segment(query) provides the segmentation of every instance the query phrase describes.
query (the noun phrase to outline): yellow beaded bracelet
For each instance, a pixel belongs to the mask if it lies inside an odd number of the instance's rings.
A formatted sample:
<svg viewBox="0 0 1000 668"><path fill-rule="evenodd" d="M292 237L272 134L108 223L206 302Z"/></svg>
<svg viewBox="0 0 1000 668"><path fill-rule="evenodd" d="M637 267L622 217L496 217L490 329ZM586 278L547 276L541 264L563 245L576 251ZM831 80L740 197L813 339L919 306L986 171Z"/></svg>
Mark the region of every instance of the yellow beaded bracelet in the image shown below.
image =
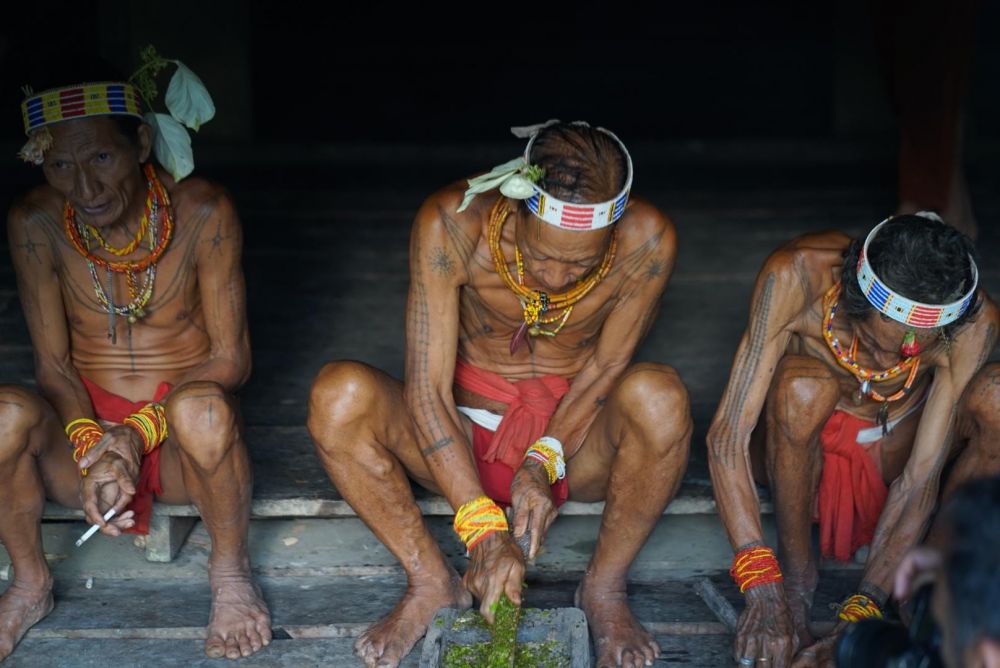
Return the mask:
<svg viewBox="0 0 1000 668"><path fill-rule="evenodd" d="M564 478L566 474L565 462L561 442L553 437L543 436L528 448L525 454L525 458L531 458L542 464L548 475L549 485L553 484L558 480Z"/></svg>
<svg viewBox="0 0 1000 668"><path fill-rule="evenodd" d="M457 512L454 519L454 529L470 551L487 536L493 533L509 530L506 517L502 509L488 496L480 496L462 505Z"/></svg>
<svg viewBox="0 0 1000 668"><path fill-rule="evenodd" d="M883 614L881 608L875 600L864 594L856 593L848 597L840 607L838 618L843 621L856 622L870 618L883 619Z"/></svg>
<svg viewBox="0 0 1000 668"><path fill-rule="evenodd" d="M123 423L137 431L144 443L144 454L148 454L161 445L168 435L165 411L162 405L158 403L150 403L135 413L125 418Z"/></svg>

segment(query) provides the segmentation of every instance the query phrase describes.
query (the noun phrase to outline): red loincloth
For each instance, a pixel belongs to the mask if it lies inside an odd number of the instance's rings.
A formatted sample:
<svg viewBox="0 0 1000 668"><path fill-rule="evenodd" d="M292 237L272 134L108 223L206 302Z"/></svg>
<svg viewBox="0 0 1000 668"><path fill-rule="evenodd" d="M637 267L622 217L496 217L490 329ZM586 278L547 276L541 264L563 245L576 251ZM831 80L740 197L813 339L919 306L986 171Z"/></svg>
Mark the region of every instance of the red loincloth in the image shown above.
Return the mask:
<svg viewBox="0 0 1000 668"><path fill-rule="evenodd" d="M514 474L521 464L528 447L544 434L549 421L569 387L569 382L562 377L553 375L511 382L496 374L473 366L458 357L456 364L454 381L457 386L490 400L507 404L507 409L495 433L473 423L473 448L480 480L486 494L499 504L511 504L510 487ZM558 506L568 499L568 481L564 478L552 484L553 497Z"/></svg>
<svg viewBox="0 0 1000 668"><path fill-rule="evenodd" d="M880 448L867 449L857 443L858 431L876 426L874 422L858 418L837 409L827 421L820 436L823 453L823 466L818 497L818 505L821 541L821 552L824 558L832 557L846 562L858 548L872 541L888 492L879 469L881 464L873 459L879 455Z"/></svg>
<svg viewBox="0 0 1000 668"><path fill-rule="evenodd" d="M160 481L160 447L142 457L139 479L136 484L136 494L126 509L134 511L135 526L125 531L131 533L148 534L154 496L162 493ZM98 419L121 424L125 418L139 410L150 402L133 402L125 398L107 391L86 378L80 377L92 401L93 408ZM157 387L152 401L159 401L170 391L171 385L162 381Z"/></svg>

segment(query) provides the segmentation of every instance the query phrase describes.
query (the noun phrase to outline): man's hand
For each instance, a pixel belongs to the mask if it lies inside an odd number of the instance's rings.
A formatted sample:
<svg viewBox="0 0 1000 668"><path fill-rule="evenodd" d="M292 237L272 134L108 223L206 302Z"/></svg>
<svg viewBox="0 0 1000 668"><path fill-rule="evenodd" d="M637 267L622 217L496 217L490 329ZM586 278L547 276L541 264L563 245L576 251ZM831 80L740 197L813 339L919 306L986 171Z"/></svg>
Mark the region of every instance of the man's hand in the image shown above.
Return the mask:
<svg viewBox="0 0 1000 668"><path fill-rule="evenodd" d="M143 447L142 440L134 430L126 426L119 425L107 429L101 441L81 459L78 465L81 471L87 469L87 475L81 478L80 493L84 511L88 522L101 526L101 532L115 537L134 525L131 512L122 513L136 492L135 485L139 476ZM108 523L102 517L110 507L116 508L116 516Z"/></svg>
<svg viewBox="0 0 1000 668"><path fill-rule="evenodd" d="M830 634L799 652L791 668L835 668L835 655L837 642L849 623L840 619Z"/></svg>
<svg viewBox="0 0 1000 668"><path fill-rule="evenodd" d="M787 668L791 663L796 648L796 635L783 587L780 583L770 583L751 588L745 592L746 606L737 623L734 659L738 665L763 665L769 668Z"/></svg>
<svg viewBox="0 0 1000 668"><path fill-rule="evenodd" d="M525 566L523 553L507 532L496 532L483 539L471 551L469 567L463 579L466 588L481 601L480 613L491 625L494 621L494 611L502 593L515 605L520 606Z"/></svg>
<svg viewBox="0 0 1000 668"><path fill-rule="evenodd" d="M529 561L535 558L549 528L559 513L553 500L547 472L540 462L532 459L525 459L515 475L511 484L511 493L513 512L513 536L518 543L523 545L522 537L527 533L529 537L527 556Z"/></svg>

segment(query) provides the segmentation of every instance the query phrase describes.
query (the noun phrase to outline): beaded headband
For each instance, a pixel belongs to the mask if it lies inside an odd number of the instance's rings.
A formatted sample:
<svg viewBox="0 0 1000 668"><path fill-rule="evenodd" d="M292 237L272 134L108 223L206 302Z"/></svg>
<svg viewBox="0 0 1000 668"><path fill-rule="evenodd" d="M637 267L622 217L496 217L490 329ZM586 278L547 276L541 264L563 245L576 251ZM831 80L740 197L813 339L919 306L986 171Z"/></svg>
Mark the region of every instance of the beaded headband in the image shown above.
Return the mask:
<svg viewBox="0 0 1000 668"><path fill-rule="evenodd" d="M171 174L175 181L180 181L194 170L194 162L190 136L186 128L197 130L214 117L216 107L202 81L180 61L162 57L151 44L140 51L141 66L126 82L108 82L86 83L46 90L38 95L25 88L26 97L21 107L27 141L18 153L20 158L37 166L44 164L46 152L53 146L54 138L47 126L63 121L88 117L114 115L133 116L152 128L152 150L161 166ZM158 94L155 76L171 64L175 69L167 88L164 100L168 114L157 113L153 110L143 113L143 106L152 107L152 101Z"/></svg>
<svg viewBox="0 0 1000 668"><path fill-rule="evenodd" d="M26 134L52 123L88 116L115 115L127 115L142 119L142 107L139 94L135 87L127 83L117 82L100 82L51 89L28 97L21 104L22 115Z"/></svg>
<svg viewBox="0 0 1000 668"><path fill-rule="evenodd" d="M896 321L915 328L932 328L944 326L953 322L964 314L974 299L978 284L978 270L972 256L969 257L973 279L971 289L960 299L948 304L938 305L921 303L903 296L889 288L876 274L868 260L868 246L882 226L893 219L888 218L871 230L865 242L857 263L857 280L869 303L882 313Z"/></svg>
<svg viewBox="0 0 1000 668"><path fill-rule="evenodd" d="M559 121L549 121L543 124L521 128L511 128L515 136L529 138L523 156L493 168L489 173L470 179L463 201L458 211L464 210L476 194L499 187L501 193L508 197L523 200L531 213L547 223L560 228L574 231L599 229L611 225L621 218L625 210L633 180L633 167L630 155L624 144L615 134L601 127L594 128L608 136L617 143L626 159L627 173L625 185L615 197L605 202L590 204L580 204L565 202L550 194L537 184L543 174L543 170L529 163L531 150L540 130ZM589 127L586 122L578 121L571 124Z"/></svg>

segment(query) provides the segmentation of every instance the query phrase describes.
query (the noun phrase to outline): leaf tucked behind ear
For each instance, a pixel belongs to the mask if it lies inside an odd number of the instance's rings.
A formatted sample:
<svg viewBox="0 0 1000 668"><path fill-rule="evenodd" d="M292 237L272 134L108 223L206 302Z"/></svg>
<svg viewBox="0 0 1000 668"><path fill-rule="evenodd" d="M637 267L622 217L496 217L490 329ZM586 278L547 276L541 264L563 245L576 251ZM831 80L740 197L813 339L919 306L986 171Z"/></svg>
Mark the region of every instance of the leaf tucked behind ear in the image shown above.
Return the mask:
<svg viewBox="0 0 1000 668"><path fill-rule="evenodd" d="M170 116L166 114L160 114L146 113L144 119L155 130L153 148L157 160L173 177L175 181L180 181L193 171L194 166L190 135L184 127Z"/></svg>
<svg viewBox="0 0 1000 668"><path fill-rule="evenodd" d="M198 76L179 61L175 61L177 68L169 83L165 97L165 103L171 115L179 122L196 131L205 123L211 120L215 113L215 107L212 99L206 88Z"/></svg>

